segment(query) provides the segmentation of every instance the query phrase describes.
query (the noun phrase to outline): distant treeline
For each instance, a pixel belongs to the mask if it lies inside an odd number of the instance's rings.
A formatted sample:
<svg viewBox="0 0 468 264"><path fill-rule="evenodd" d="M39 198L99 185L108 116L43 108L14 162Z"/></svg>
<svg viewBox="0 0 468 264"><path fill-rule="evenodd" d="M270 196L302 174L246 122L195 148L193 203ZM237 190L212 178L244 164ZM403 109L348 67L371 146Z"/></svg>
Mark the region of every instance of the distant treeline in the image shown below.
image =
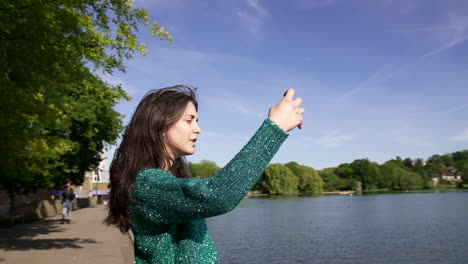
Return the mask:
<svg viewBox="0 0 468 264"><path fill-rule="evenodd" d="M468 149L444 155L434 155L426 160L419 158L415 159L407 158L403 159L399 156L380 165L367 159L361 159L355 160L351 163L343 163L336 167L319 170L293 162L285 164L270 164L252 190L262 193L277 194L308 193L320 193L324 191L336 191L355 190L359 191L386 190L414 190L432 187L431 172L442 172L451 166L463 174L464 183L468 184ZM193 177L207 178L212 176L221 169L212 161L203 160L199 163L189 163ZM463 183L457 183L462 187Z"/></svg>

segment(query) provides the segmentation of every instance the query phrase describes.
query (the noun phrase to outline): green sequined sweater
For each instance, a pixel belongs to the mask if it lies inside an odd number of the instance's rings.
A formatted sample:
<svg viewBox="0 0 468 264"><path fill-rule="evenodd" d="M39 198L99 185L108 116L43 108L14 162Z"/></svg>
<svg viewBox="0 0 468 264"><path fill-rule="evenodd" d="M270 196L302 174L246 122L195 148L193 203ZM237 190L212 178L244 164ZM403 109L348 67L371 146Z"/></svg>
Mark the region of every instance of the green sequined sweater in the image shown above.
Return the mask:
<svg viewBox="0 0 468 264"><path fill-rule="evenodd" d="M267 119L243 148L228 164L212 177L207 179L191 178L177 178L168 172L158 169L147 169L140 171L133 187L133 196L134 202L129 212L133 225L135 260L136 264L145 263L215 263L219 261L218 255L206 225L205 218L223 214L234 209L257 181L268 164L288 135L273 122Z"/></svg>

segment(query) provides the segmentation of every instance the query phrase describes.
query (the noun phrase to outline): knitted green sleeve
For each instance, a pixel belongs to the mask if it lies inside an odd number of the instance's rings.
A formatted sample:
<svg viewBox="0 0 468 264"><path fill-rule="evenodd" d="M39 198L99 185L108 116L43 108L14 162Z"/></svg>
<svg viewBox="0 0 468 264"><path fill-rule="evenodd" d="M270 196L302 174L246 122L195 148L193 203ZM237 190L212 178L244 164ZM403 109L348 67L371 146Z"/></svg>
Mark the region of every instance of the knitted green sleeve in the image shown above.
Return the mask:
<svg viewBox="0 0 468 264"><path fill-rule="evenodd" d="M158 169L148 169L140 172L133 188L133 213L153 223L173 223L210 217L226 213L235 208L257 181L272 158L288 135L273 122L266 119L250 140L242 149L228 164L212 177L207 179L191 178L177 178L168 172Z"/></svg>

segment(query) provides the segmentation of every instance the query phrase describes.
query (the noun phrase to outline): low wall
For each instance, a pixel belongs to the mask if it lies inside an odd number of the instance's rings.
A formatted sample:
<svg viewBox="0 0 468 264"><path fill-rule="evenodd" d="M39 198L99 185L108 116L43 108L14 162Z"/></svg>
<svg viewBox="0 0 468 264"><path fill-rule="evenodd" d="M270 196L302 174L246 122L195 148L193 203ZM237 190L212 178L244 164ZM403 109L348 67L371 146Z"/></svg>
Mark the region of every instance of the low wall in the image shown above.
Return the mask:
<svg viewBox="0 0 468 264"><path fill-rule="evenodd" d="M7 224L11 224L12 219L14 223L35 221L44 218L60 215L62 211L62 205L60 200L50 199L31 199L31 197L19 197L15 200L14 209L10 217L10 204L0 204L0 222L2 225ZM98 196L94 196L90 198L78 198L74 200L73 207L74 210L98 205ZM12 215L14 218L10 219Z"/></svg>

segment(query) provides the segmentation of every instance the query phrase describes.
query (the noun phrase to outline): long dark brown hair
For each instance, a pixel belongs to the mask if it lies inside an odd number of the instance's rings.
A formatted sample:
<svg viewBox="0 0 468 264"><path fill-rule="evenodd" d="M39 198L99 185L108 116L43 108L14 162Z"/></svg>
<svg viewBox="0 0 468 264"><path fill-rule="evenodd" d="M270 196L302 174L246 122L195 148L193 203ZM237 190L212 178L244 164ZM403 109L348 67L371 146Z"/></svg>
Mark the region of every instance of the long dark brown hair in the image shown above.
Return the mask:
<svg viewBox="0 0 468 264"><path fill-rule="evenodd" d="M110 166L110 197L108 205L109 213L104 222L109 225L116 225L123 233L133 227L128 212L132 202L132 187L140 170L151 168L169 169L172 174L181 178L190 178L190 172L184 156L172 161L165 146L164 135L182 116L188 103L192 102L198 112L198 104L196 98L195 89L184 85L176 85L176 86L150 91L143 97L124 132L120 146L115 152L113 160Z"/></svg>

